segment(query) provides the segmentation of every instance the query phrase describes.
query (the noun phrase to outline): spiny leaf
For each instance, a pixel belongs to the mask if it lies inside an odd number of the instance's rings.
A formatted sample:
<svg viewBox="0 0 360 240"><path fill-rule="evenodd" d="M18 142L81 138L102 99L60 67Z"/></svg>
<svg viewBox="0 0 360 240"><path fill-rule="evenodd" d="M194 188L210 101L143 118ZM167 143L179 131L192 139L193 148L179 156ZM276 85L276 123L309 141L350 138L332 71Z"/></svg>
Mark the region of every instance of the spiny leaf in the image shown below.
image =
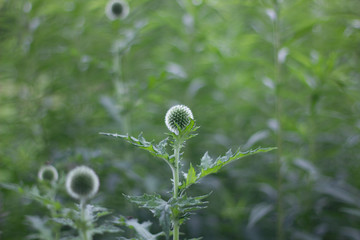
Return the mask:
<svg viewBox="0 0 360 240"><path fill-rule="evenodd" d="M151 222L147 221L148 222L139 223L137 219L128 219L122 216L119 217L113 222L127 227L132 228L135 230L137 238L133 238L130 240L157 240L159 236L161 236L165 233L161 232L157 234L152 234L149 230L150 226L152 225ZM119 238L122 239L127 239L125 238Z"/></svg>
<svg viewBox="0 0 360 240"><path fill-rule="evenodd" d="M201 163L200 168L203 164L208 167L202 168L200 173L198 173L198 179L199 179L208 175L214 173L218 172L222 167L234 161L244 157L256 154L262 152L267 152L275 149L277 148L259 148L254 150L250 150L246 152L242 152L238 149L233 155L230 149L224 156L219 157L209 165L208 162L204 163L206 164ZM206 157L206 161L209 161L207 158Z"/></svg>
<svg viewBox="0 0 360 240"><path fill-rule="evenodd" d="M163 140L159 143L160 144L154 145L150 142L146 141L146 139L141 134L136 138L132 136L108 133L100 133L100 134L108 136L116 137L117 138L121 138L125 140L131 144L141 149L143 149L151 153L151 154L164 160L168 163L171 163L171 158L167 152L166 151L166 147L168 144L168 138L167 138Z"/></svg>
<svg viewBox="0 0 360 240"><path fill-rule="evenodd" d="M193 211L199 210L205 208L206 208L207 201L203 201L204 198L208 197L211 193L205 195L196 197L188 197L185 195L183 195L175 199L176 198L170 198L169 202L173 216L174 219L179 220L180 220L181 223L184 222L191 213Z"/></svg>
<svg viewBox="0 0 360 240"><path fill-rule="evenodd" d="M125 195L126 198L130 201L136 204L141 207L149 209L154 215L154 216L158 218L161 226L168 240L168 236L169 238L171 227L171 212L170 205L159 196L161 195L155 194L151 195L145 194L142 196L129 196Z"/></svg>
<svg viewBox="0 0 360 240"><path fill-rule="evenodd" d="M213 163L213 159L208 155L208 152L206 152L203 156L201 160L201 162L200 166L202 169L206 169L210 167Z"/></svg>
<svg viewBox="0 0 360 240"><path fill-rule="evenodd" d="M88 204L87 206L86 204L86 209L85 209L87 217L88 217L89 221L94 222L95 222L99 219L98 218L111 214L112 212L106 208L101 207ZM78 212L80 213L81 209L81 207L82 206L78 205L77 206L79 210Z"/></svg>
<svg viewBox="0 0 360 240"><path fill-rule="evenodd" d="M184 129L182 129L178 126L177 125L179 134L178 135L174 133L170 133L171 136L175 139L177 139L177 141L184 142L189 139L196 136L197 134L195 133L198 128L199 130L199 126L196 126L195 121L192 119L190 119L190 122L188 126Z"/></svg>
<svg viewBox="0 0 360 240"><path fill-rule="evenodd" d="M182 190L187 188L191 185L197 182L204 177L211 174L216 173L222 168L228 164L232 162L241 158L259 153L263 152L267 152L275 149L277 148L257 148L257 149L244 152L242 152L238 149L234 154L231 150L227 151L225 155L219 157L215 160L210 157L207 151L201 159L200 167L199 165L199 171L196 175L196 179L195 180L193 176L189 176L192 178L188 180L189 174L189 172L185 182L179 187L181 191ZM189 171L193 171L190 168Z"/></svg>
<svg viewBox="0 0 360 240"><path fill-rule="evenodd" d="M190 167L187 174L186 175L186 185L188 186L196 182L197 178L196 177L196 172L191 163L190 162Z"/></svg>

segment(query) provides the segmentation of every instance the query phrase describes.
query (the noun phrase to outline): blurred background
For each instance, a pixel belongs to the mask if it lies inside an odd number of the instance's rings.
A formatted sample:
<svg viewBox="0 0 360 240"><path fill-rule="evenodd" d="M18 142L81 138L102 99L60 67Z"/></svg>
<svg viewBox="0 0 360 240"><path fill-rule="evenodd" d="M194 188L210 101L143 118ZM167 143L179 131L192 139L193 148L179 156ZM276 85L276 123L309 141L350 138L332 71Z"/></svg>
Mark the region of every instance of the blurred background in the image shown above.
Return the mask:
<svg viewBox="0 0 360 240"><path fill-rule="evenodd" d="M207 209L198 212L180 229L190 238L203 236L205 240L278 239L321 240L360 239L360 118L360 64L360 2L356 0L160 0L129 0L130 12L125 19L110 20L105 13L107 0L70 0L56 1L34 0L0 0L0 182L31 186L37 184L37 171L43 164L51 163L64 175L75 166L84 164L91 167L99 174L101 181L100 194L91 202L111 209L117 214L153 221L152 232L160 231L159 224L149 211L138 208L125 200L122 194L135 195L157 192L167 198L171 189L171 173L164 162L121 141L99 135L99 132L129 133L136 136L142 131L145 139L159 141L166 137L165 113L173 104L184 104L190 107L200 128L197 137L188 141L184 155L184 171L190 163L197 165L206 150L213 158L223 154L230 148L246 150L251 148L277 146L278 150L243 159L228 166L218 174L206 177L199 185L192 187L189 194L195 196L213 191ZM6 240L24 239L35 231L25 221L27 215L45 216L48 211L36 203L28 201L15 192L0 188L0 238ZM61 202L70 206L73 202L64 191L58 195ZM102 235L95 239L114 239L114 235Z"/></svg>

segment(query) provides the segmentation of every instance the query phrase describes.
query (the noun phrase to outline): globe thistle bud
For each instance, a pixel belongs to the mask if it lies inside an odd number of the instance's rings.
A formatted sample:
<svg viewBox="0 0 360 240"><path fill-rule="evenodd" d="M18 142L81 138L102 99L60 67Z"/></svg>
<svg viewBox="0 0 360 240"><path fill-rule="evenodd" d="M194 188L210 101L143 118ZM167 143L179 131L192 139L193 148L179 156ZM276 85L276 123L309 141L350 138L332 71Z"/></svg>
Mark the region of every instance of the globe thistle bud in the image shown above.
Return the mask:
<svg viewBox="0 0 360 240"><path fill-rule="evenodd" d="M99 188L99 179L95 172L90 168L85 166L79 166L70 171L67 176L66 181L66 187L68 194L72 197L76 199L85 200L94 197L97 192Z"/></svg>
<svg viewBox="0 0 360 240"><path fill-rule="evenodd" d="M56 168L51 165L45 165L40 168L38 174L38 179L41 181L56 182L58 179L58 173L56 169Z"/></svg>
<svg viewBox="0 0 360 240"><path fill-rule="evenodd" d="M122 19L126 18L129 13L129 7L126 1L122 0L113 0L109 1L106 7L105 12L107 16L110 20Z"/></svg>
<svg viewBox="0 0 360 240"><path fill-rule="evenodd" d="M190 123L190 119L193 119L193 115L191 111L187 106L183 105L175 105L168 110L165 117L165 121L166 125L170 131L176 133L174 134L179 134L178 130L178 126L181 129L185 129Z"/></svg>

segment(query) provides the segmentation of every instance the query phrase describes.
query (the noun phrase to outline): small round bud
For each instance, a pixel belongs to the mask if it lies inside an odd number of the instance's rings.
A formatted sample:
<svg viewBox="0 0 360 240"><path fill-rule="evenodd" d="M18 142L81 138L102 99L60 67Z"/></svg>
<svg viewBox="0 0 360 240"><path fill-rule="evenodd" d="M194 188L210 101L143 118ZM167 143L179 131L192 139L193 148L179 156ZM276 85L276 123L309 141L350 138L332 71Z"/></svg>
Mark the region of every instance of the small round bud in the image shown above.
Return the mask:
<svg viewBox="0 0 360 240"><path fill-rule="evenodd" d="M110 20L122 19L126 18L129 13L129 7L126 1L122 0L113 0L109 1L106 7L105 12L107 16Z"/></svg>
<svg viewBox="0 0 360 240"><path fill-rule="evenodd" d="M56 182L58 179L58 173L56 169L56 168L51 165L46 165L41 167L38 173L38 177L40 181Z"/></svg>
<svg viewBox="0 0 360 240"><path fill-rule="evenodd" d="M174 134L179 134L178 130L178 126L181 129L185 129L190 123L190 119L193 119L193 115L191 111L187 106L183 105L175 105L168 110L165 117L165 121L166 125L170 131L176 133Z"/></svg>
<svg viewBox="0 0 360 240"><path fill-rule="evenodd" d="M95 172L90 168L85 166L79 166L70 171L67 176L66 181L66 187L68 194L72 197L76 199L85 200L94 197L97 192L99 188L99 179Z"/></svg>

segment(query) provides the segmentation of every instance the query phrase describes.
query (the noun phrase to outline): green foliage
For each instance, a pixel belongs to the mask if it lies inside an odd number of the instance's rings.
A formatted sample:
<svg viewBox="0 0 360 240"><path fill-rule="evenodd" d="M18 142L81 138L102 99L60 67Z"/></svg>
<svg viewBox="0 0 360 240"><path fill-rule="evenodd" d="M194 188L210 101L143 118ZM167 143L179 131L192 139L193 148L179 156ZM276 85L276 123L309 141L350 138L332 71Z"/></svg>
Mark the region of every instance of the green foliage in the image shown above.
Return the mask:
<svg viewBox="0 0 360 240"><path fill-rule="evenodd" d="M52 218L58 217L60 213L58 212L62 209L62 205L56 198L56 194L61 185L65 182L63 178L56 182L52 182L50 186L48 182L41 182L40 189L36 186L29 187L25 186L21 186L17 184L4 183L0 185L2 187L9 190L17 192L21 196L32 201L35 201L42 206L47 208L50 212L45 216L26 216L26 220L27 224L31 226L37 233L30 234L26 237L30 239L53 240L58 240L60 235L60 225L52 221Z"/></svg>
<svg viewBox="0 0 360 240"><path fill-rule="evenodd" d="M116 227L112 224L108 222L103 223L100 225L95 224L98 220L98 219L104 216L111 214L111 213L108 209L101 207L95 206L88 204L85 208L83 213L81 205L77 204L76 209L66 208L62 208L60 216L62 217L53 218L53 222L54 221L65 226L68 226L76 229L80 232L81 230L86 229L89 237L91 237L96 234L111 233L116 233L120 231L120 229Z"/></svg>
<svg viewBox="0 0 360 240"><path fill-rule="evenodd" d="M230 149L225 156L218 157L215 161L209 157L207 151L202 158L198 173L198 175L190 163L188 174L184 174L185 178L184 183L180 185L179 178L179 166L181 163L181 156L180 149L185 146L185 141L197 135L195 132L200 127L197 127L194 120L189 117L183 121L188 120L188 124L181 127L176 124L178 132L170 134L171 138L171 144L174 154L172 155L166 152L166 148L168 139L163 140L158 144L154 144L145 140L141 133L138 138L127 135L123 135L107 133L100 133L100 134L124 139L129 143L139 148L147 151L157 157L164 159L168 164L173 174L173 197L166 201L162 199L160 195L156 194L139 196L129 196L125 195L129 201L136 204L140 207L149 209L158 220L168 240L172 229L173 240L179 240L179 228L188 218L192 211L198 210L204 208L207 202L201 201L210 195L194 197L187 197L185 191L189 186L197 182L202 178L210 174L218 172L221 168L230 163L243 157L262 152L268 152L277 148L259 148L255 150L250 150L246 152L242 152L238 150L233 154ZM183 191L179 195L178 191L179 189ZM170 131L174 132L172 128Z"/></svg>
<svg viewBox="0 0 360 240"><path fill-rule="evenodd" d="M47 218L41 218L37 216L26 216L26 220L28 223L28 224L32 226L32 228L36 230L38 232L27 236L27 239L39 239L43 240L48 239L53 239L53 234L52 230L48 227L49 221L49 219Z"/></svg>
<svg viewBox="0 0 360 240"><path fill-rule="evenodd" d="M171 206L168 202L164 201L160 196L155 194L151 195L146 194L142 196L126 196L127 199L133 203L134 203L141 207L149 209L154 215L154 216L158 218L161 226L167 238L168 238L170 233L171 227L171 210L172 212Z"/></svg>
<svg viewBox="0 0 360 240"><path fill-rule="evenodd" d="M181 196L178 198L170 198L167 202L162 199L159 195L155 194L151 195L147 194L142 195L144 196L125 196L129 201L139 206L140 207L149 209L159 220L161 226L166 237L168 238L170 234L171 228L171 220L178 220L182 223L186 220L191 213L193 211L202 209L206 207L207 202L201 200L209 196L209 194L203 196L195 197L188 197L185 195Z"/></svg>
<svg viewBox="0 0 360 240"><path fill-rule="evenodd" d="M150 142L146 141L144 137L143 137L141 132L138 137L139 138L136 138L132 136L127 135L123 135L108 133L100 133L100 134L108 136L110 136L118 138L122 138L124 139L131 144L141 149L143 149L151 153L151 154L164 160L169 164L172 164L173 160L171 160L171 156L170 155L166 153L166 149L165 149L168 144L168 138L166 138L160 142L158 144L154 145Z"/></svg>
<svg viewBox="0 0 360 240"><path fill-rule="evenodd" d="M147 222L139 223L137 219L128 219L122 216L121 216L115 220L114 221L115 224L119 224L121 226L125 226L129 228L134 229L136 232L137 238L132 238L130 239L122 237L118 238L120 240L156 240L165 233L161 232L157 234L152 234L149 230L150 226L152 225L151 222Z"/></svg>
<svg viewBox="0 0 360 240"><path fill-rule="evenodd" d="M96 169L102 182L96 204L114 210L114 215L135 216L144 222L151 214L133 207L123 196L158 192L167 202L170 173L161 162L152 160L152 155L139 152L118 141L112 141L96 134L100 131L126 133L137 138L137 133L143 131L147 139L155 139L153 146L161 141L161 133L167 131L163 121L166 110L173 105L181 103L190 106L200 127L196 139L186 142L186 151L182 152L183 165L180 172L181 188L194 181L200 170L201 159L207 149L214 161L230 148L235 150L240 146L244 152L257 146L280 146L280 150L255 155L250 159L232 164L186 188L188 197L213 191L207 211L201 211L180 227L185 236L203 236L205 240L232 239L277 239L276 218L282 214L285 220L283 226L284 239L359 239L360 218L356 214L357 191L360 187L359 121L360 103L359 0L334 1L300 0L273 1L269 0L228 0L224 1L202 0L155 1L129 0L130 12L127 18L110 22L105 13L106 1L87 0L65 1L22 0L2 0L0 6L0 183L16 183L23 189L37 184L36 172L40 166L49 163L67 171L77 165L88 164ZM39 233L27 225L26 216L38 216L48 226L49 209L40 203L31 204L16 191L0 188L0 239L17 240ZM60 206L71 207L72 201L60 188ZM162 228L155 221L150 229L155 232ZM278 209L278 195L282 198L282 213ZM274 29L278 32L279 45L274 42ZM109 235L96 236L103 240L114 239ZM171 141L170 137L165 151L170 153ZM278 177L281 173L282 186L278 187Z"/></svg>
<svg viewBox="0 0 360 240"><path fill-rule="evenodd" d="M191 164L187 174L184 175L186 179L184 183L180 187L180 189L188 188L188 187L197 182L204 177L211 174L216 173L223 167L228 164L234 161L247 156L262 152L268 152L277 148L256 148L258 149L250 150L245 152L241 152L239 148L235 153L232 153L231 149L223 156L219 157L215 160L210 157L207 151L201 159L201 163L197 174L194 168L193 168Z"/></svg>

